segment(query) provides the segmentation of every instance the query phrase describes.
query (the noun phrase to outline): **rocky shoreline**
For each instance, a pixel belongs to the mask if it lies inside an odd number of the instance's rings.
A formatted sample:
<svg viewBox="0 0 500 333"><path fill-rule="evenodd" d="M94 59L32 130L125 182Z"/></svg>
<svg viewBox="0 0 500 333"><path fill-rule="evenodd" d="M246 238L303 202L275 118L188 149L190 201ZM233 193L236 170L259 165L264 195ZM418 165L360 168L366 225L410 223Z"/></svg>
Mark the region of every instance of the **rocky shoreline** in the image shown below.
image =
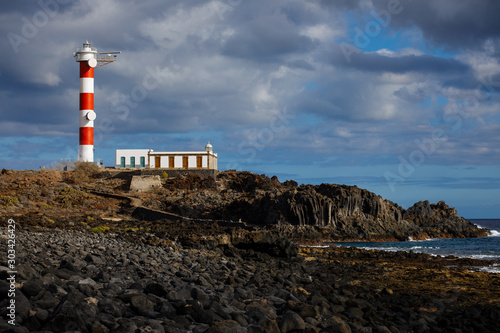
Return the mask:
<svg viewBox="0 0 500 333"><path fill-rule="evenodd" d="M257 241L251 247L235 246L230 242L216 247L173 243L169 246L148 245L142 240L149 235L140 232L118 233L38 227L35 231L21 230L17 232L18 281L16 298L17 324L14 328L0 318L0 331L9 332L231 332L495 332L500 318L500 278L497 274L471 273L464 269L446 269L451 262L457 267L470 265L471 261L448 258L433 258L426 255L409 253L389 253L342 248L315 249L311 248L270 252ZM0 272L0 314L5 319L8 286L4 268ZM2 228L2 248L6 247L6 231ZM284 240L280 245L286 249L290 244ZM3 257L0 265L5 267L6 261Z"/></svg>
<svg viewBox="0 0 500 333"><path fill-rule="evenodd" d="M487 231L458 216L456 210L441 202L433 204L423 200L406 210L368 191L345 185L299 185L292 181L281 183L274 177L231 171L220 173L217 181L193 176L162 179L162 186L143 193L129 192L131 173L22 171L2 170L0 177L0 247L7 251L9 218L16 220L16 327L7 322L9 292L7 255L0 257L0 332L135 332L245 333L326 332L394 333L406 332L496 332L500 314L500 274L469 271L471 267L491 264L491 262L402 252L393 253L338 247L317 248L297 245L314 244L323 240L399 240L435 237L475 237L487 235Z"/></svg>

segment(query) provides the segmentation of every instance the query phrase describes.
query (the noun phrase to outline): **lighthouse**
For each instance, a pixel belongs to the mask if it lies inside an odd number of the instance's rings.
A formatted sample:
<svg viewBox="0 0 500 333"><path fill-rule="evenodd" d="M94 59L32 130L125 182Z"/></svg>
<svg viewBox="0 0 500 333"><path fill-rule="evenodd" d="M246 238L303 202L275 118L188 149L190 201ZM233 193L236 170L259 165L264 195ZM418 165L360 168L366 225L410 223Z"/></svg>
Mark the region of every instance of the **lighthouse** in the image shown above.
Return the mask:
<svg viewBox="0 0 500 333"><path fill-rule="evenodd" d="M94 110L94 69L116 60L116 54L122 52L108 52L98 53L96 48L92 47L88 41L85 41L82 48L79 48L73 55L76 61L79 62L79 70L80 72L79 79L79 139L78 162L94 162L94 121L96 118L96 114Z"/></svg>

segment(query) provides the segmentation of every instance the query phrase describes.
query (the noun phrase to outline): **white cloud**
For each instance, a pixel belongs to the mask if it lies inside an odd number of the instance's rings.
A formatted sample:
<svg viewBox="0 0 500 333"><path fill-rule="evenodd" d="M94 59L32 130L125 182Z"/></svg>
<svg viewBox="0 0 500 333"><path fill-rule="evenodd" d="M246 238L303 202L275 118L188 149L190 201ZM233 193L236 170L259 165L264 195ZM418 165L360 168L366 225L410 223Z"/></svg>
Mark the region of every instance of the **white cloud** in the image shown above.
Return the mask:
<svg viewBox="0 0 500 333"><path fill-rule="evenodd" d="M340 31L332 29L332 28L325 24L320 24L318 25L310 26L306 27L301 30L301 34L305 36L325 42L332 42L334 38L340 35L341 33Z"/></svg>

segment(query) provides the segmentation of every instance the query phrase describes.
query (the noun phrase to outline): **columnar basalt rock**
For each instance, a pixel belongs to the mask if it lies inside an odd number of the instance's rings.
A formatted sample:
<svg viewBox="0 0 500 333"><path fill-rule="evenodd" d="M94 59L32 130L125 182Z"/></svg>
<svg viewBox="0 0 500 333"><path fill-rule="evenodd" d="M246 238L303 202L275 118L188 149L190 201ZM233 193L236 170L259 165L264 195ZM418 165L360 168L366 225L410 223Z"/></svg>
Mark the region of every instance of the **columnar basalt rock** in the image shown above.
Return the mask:
<svg viewBox="0 0 500 333"><path fill-rule="evenodd" d="M426 201L418 203L406 210L398 205L371 192L354 186L327 184L315 185L299 185L289 182L279 183L276 179L249 173L228 172L220 174L219 190L212 190L185 195L175 200L175 194L166 199L167 207L182 213L188 211L190 217L205 217L232 220L243 220L254 225L267 225L288 224L296 226L308 226L328 229L336 238L351 239L391 239L404 240L409 238L448 237L467 237L484 236L487 231L479 229L470 222L458 216L457 211L443 203L431 204ZM186 202L203 203L203 209L186 210Z"/></svg>

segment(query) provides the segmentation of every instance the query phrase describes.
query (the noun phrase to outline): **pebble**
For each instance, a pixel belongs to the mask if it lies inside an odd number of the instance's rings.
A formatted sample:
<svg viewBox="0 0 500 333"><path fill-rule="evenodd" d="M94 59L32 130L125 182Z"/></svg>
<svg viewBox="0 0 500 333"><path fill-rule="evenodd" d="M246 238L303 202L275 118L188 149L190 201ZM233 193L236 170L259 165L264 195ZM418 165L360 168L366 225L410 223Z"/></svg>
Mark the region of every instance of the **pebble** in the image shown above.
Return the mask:
<svg viewBox="0 0 500 333"><path fill-rule="evenodd" d="M391 289L371 290L362 286L355 286L343 278L341 262L331 272L318 264L297 259L289 248L263 247L264 254L254 249L216 249L164 248L128 242L117 236L70 230L51 232L17 231L19 267L25 267L19 277L17 294L18 324L14 329L0 318L0 331L25 332L31 331L46 332L72 331L89 332L184 332L217 333L221 332L242 333L267 332L283 333L294 332L385 332L423 332L432 329L437 332L472 329L483 332L493 331L500 317L499 310L476 307L462 308L437 300L432 303L439 309L431 313L421 313L415 305L417 296L399 294ZM8 285L0 280L0 315L5 319ZM0 266L7 265L0 260Z"/></svg>

